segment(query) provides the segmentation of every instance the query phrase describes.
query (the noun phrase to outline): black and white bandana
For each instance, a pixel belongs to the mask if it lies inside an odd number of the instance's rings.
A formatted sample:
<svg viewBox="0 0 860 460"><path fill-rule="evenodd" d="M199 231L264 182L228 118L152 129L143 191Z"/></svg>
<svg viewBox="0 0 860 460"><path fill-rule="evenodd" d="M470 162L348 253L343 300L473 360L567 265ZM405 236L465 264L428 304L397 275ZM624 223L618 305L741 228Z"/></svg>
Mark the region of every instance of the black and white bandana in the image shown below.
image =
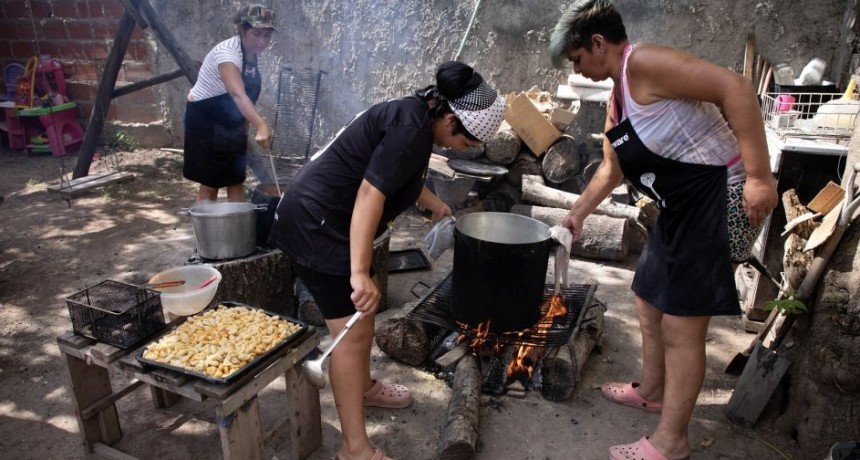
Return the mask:
<svg viewBox="0 0 860 460"><path fill-rule="evenodd" d="M457 99L449 100L449 105L468 131L481 141L488 142L497 131L502 122L505 103L505 99L501 96L484 81L479 86L469 93Z"/></svg>

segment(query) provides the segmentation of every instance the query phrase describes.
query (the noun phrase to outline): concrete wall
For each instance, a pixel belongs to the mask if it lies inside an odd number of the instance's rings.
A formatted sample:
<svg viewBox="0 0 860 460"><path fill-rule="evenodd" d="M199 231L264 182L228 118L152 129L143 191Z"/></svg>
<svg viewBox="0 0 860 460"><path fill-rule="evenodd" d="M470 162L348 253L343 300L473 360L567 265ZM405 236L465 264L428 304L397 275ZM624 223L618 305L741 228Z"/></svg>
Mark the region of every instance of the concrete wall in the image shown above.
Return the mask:
<svg viewBox="0 0 860 460"><path fill-rule="evenodd" d="M269 0L278 13L279 30L265 58L265 88L259 104L272 123L279 66L308 67L325 71L319 99L317 122L313 144L318 147L356 113L373 103L433 83L433 70L439 62L455 57L475 3L450 0ZM843 17L848 12L853 16L854 0L726 0L705 2L700 0L664 0L656 1L618 0L631 40L653 42L676 47L736 70L741 70L746 33L756 33L758 51L773 63L788 62L798 73L812 57L821 57L832 64L839 61L840 40L845 40ZM545 51L552 26L567 3L543 0L483 0L460 59L474 66L501 91L523 90L535 85L551 91L566 78L566 72L552 69ZM230 0L201 0L190 2L151 0L191 56L201 60L211 46L234 32L228 16L242 3ZM187 83L178 81L163 88L173 123L179 123ZM159 49L156 63L160 70L172 68L171 58Z"/></svg>
<svg viewBox="0 0 860 460"><path fill-rule="evenodd" d="M433 71L437 64L455 56L477 0L465 2L452 0L265 0L278 11L279 32L263 59L264 91L259 106L273 123L277 79L280 66L318 69L326 72L322 82L313 145L320 146L354 114L373 103L433 83ZM834 81L846 70L855 39L852 30L857 0L713 0L661 0L657 1L617 0L632 40L654 42L680 48L735 70L741 69L746 33L756 33L758 51L773 63L788 62L797 72L814 56L824 58L837 72L828 71ZM79 103L82 120L89 118L92 99L122 9L119 0L4 0L0 2L0 63L21 62L38 52L52 54L63 62L72 99ZM567 2L543 0L482 0L460 59L476 67L501 91L523 90L535 85L552 92L567 74L551 68L545 51L550 31ZM243 2L232 0L149 0L192 59L201 60L214 44L235 32L228 18ZM154 126L161 134L149 132L141 145L181 143L184 100L190 85L182 78L170 83L114 100L108 120L122 126ZM137 81L177 67L165 49L148 33L136 29L120 75L120 83Z"/></svg>

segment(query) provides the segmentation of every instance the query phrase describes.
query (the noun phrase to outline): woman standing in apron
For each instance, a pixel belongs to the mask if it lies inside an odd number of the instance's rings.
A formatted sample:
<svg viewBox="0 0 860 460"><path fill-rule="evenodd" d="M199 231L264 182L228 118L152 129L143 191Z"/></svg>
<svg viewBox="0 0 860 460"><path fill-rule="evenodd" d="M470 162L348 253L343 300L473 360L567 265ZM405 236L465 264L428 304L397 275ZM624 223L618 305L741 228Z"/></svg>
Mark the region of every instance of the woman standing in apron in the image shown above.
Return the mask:
<svg viewBox="0 0 860 460"><path fill-rule="evenodd" d="M662 414L654 432L634 443L610 447L611 459L681 459L690 456L687 428L705 375L705 337L711 316L741 314L733 276L733 264L746 260L760 226L778 203L759 108L751 82L737 74L674 49L648 44L629 44L620 14L608 0L580 0L571 6L555 26L549 51L557 65L569 59L574 71L596 81L612 78L615 88L608 106L603 163L564 221L578 239L585 219L624 177L657 203L661 211L639 260L632 286L642 334L643 360L641 380L629 383L604 384L602 394L611 401Z"/></svg>
<svg viewBox="0 0 860 460"><path fill-rule="evenodd" d="M272 134L265 121L254 107L261 90L261 79L256 58L269 46L274 30L274 11L262 5L253 4L243 8L233 19L238 28L238 34L216 45L206 56L198 74L198 80L189 93L185 116L184 164L183 171L184 177L200 184L197 201L216 201L219 188L226 188L228 201L244 201L244 182L247 163L248 123L256 128L255 140L265 150L269 150Z"/></svg>

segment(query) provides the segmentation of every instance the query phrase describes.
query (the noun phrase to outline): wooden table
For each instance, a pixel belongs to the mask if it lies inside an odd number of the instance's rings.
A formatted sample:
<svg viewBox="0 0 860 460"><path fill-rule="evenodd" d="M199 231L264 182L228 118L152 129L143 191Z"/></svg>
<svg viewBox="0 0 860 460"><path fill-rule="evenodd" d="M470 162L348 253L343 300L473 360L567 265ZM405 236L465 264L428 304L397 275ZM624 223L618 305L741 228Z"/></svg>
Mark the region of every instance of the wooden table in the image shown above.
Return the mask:
<svg viewBox="0 0 860 460"><path fill-rule="evenodd" d="M168 370L145 368L135 359L139 349L124 350L67 332L56 339L69 371L68 375L81 435L86 452L94 452L109 459L127 459L134 458L111 446L121 439L122 432L115 402L141 386L149 387L156 409L168 407L178 401L180 396L200 402L210 398L217 402L215 409L224 460L263 459L263 444L277 431L288 428L289 444L286 452L281 452L289 459L304 459L321 445L321 421L318 389L305 379L298 364L319 345L319 338L314 328L309 328L293 343L256 364L253 368L229 384L217 384ZM263 433L257 396L259 392L282 374L286 379L286 397L281 399L287 403L286 419L267 432ZM131 373L135 377L129 385L117 391L113 390L108 369Z"/></svg>

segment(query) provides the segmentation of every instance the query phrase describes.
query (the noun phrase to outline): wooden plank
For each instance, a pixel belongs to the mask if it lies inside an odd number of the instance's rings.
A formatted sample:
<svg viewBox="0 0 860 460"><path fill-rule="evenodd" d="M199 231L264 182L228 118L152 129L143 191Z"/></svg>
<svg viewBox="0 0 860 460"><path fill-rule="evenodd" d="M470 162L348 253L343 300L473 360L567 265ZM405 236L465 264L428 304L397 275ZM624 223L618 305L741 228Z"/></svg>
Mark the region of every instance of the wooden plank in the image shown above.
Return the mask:
<svg viewBox="0 0 860 460"><path fill-rule="evenodd" d="M175 393L150 385L149 388L154 407L157 409L163 409L168 408L176 404L181 398L181 396Z"/></svg>
<svg viewBox="0 0 860 460"><path fill-rule="evenodd" d="M204 401L206 397L202 395L195 389L193 380L186 383L180 386L176 386L160 381L155 377L147 373L139 372L134 372L134 377L148 384L180 395L187 398L200 402Z"/></svg>
<svg viewBox="0 0 860 460"><path fill-rule="evenodd" d="M112 394L112 391L109 374L106 368L100 366L88 364L83 360L65 353L63 354L68 370L68 379L76 411L79 415L81 410L92 405L101 399ZM110 445L116 443L122 436L121 430L115 404L111 403L99 412L95 417L85 420L78 416L77 418L83 443L87 452L91 452L95 443L101 442Z"/></svg>
<svg viewBox="0 0 860 460"><path fill-rule="evenodd" d="M755 49L755 33L748 33L745 46L744 57L743 76L747 78L752 80L753 76L754 69Z"/></svg>
<svg viewBox="0 0 860 460"><path fill-rule="evenodd" d="M95 359L105 362L110 363L122 357L127 353L124 349L104 343L99 342L92 347L89 352Z"/></svg>
<svg viewBox="0 0 860 460"><path fill-rule="evenodd" d="M102 443L95 443L93 446L93 451L100 456L106 459L111 460L138 460L138 458L127 454L117 449Z"/></svg>
<svg viewBox="0 0 860 460"><path fill-rule="evenodd" d="M113 173L105 174L93 179L77 185L67 186L56 185L48 187L48 191L54 193L58 193L71 198L76 197L90 190L106 185L114 183L124 183L134 180L134 173L115 172Z"/></svg>
<svg viewBox="0 0 860 460"><path fill-rule="evenodd" d="M845 190L837 184L831 181L808 203L807 208L815 212L822 214L827 214L842 201L845 195Z"/></svg>
<svg viewBox="0 0 860 460"><path fill-rule="evenodd" d="M167 82L184 75L183 71L180 67L170 72L122 86L114 90L112 94L112 98L117 98L151 86Z"/></svg>
<svg viewBox="0 0 860 460"><path fill-rule="evenodd" d="M135 379L127 386L118 392L103 397L80 411L80 419L87 420L93 417L109 405L113 404L118 400L145 384L143 382Z"/></svg>
<svg viewBox="0 0 860 460"><path fill-rule="evenodd" d="M822 222L812 233L808 239L804 251L812 250L818 247L828 240L834 232L838 222L841 211L841 207L836 207L831 210L824 218Z"/></svg>
<svg viewBox="0 0 860 460"><path fill-rule="evenodd" d="M258 400L255 395L251 400L234 412L224 412L222 406L216 407L216 420L219 430L223 456L224 460L263 460L263 443Z"/></svg>
<svg viewBox="0 0 860 460"><path fill-rule="evenodd" d="M69 330L68 332L64 333L57 337L57 341L59 345L69 347L76 350L79 350L88 345L94 343L93 339L75 334Z"/></svg>
<svg viewBox="0 0 860 460"><path fill-rule="evenodd" d="M312 384L303 374L301 367L295 366L285 372L286 389L287 421L286 426L289 431L289 443L291 451L287 458L306 459L322 444L322 431L320 411L319 389Z"/></svg>

